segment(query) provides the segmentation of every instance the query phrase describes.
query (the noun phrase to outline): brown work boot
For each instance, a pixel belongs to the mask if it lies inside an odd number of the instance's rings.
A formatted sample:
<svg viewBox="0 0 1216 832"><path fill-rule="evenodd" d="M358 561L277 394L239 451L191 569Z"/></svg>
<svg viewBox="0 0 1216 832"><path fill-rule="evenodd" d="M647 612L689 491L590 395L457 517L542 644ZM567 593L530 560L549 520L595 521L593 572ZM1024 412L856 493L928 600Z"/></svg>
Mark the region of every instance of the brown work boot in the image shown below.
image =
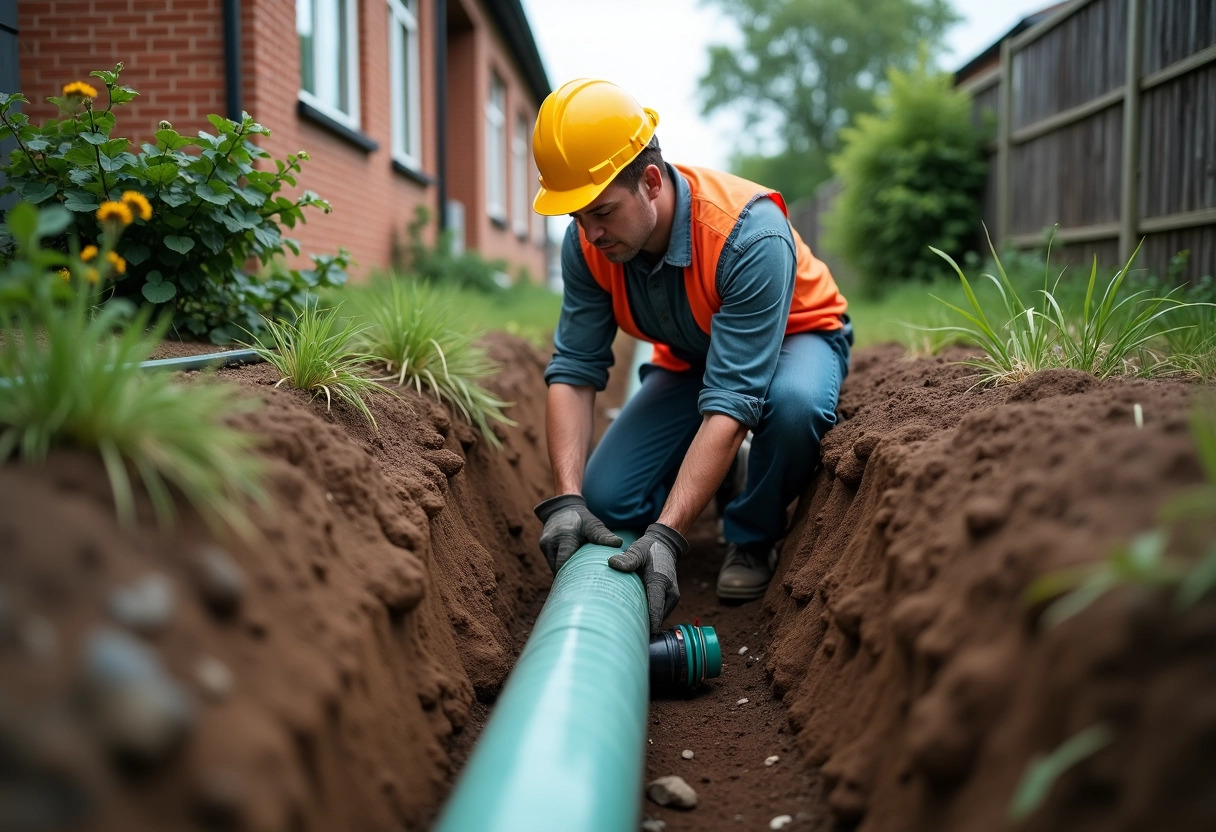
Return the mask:
<svg viewBox="0 0 1216 832"><path fill-rule="evenodd" d="M776 548L771 544L762 542L742 545L730 543L717 581L717 594L720 599L734 601L748 601L760 598L764 595L773 576L778 558Z"/></svg>

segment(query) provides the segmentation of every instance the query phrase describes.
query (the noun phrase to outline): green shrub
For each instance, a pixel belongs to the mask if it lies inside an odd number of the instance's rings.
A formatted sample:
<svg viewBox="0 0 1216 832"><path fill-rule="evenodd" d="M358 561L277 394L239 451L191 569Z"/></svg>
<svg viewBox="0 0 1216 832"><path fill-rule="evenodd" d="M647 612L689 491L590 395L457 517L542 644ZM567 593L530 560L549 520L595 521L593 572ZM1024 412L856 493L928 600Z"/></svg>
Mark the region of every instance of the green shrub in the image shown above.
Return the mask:
<svg viewBox="0 0 1216 832"><path fill-rule="evenodd" d="M880 99L878 113L858 116L856 124L841 131L843 150L831 160L834 170L844 186L828 218L826 247L850 260L868 293L877 293L884 285L909 280L928 280L941 272L941 264L931 252L929 245L958 257L971 246L979 230L979 198L987 169L981 153L985 132L973 125L971 97L964 91L955 89L950 74L929 72L923 65L910 73L889 71L890 91Z"/></svg>
<svg viewBox="0 0 1216 832"><path fill-rule="evenodd" d="M441 234L434 245L428 245L423 239L423 234L430 221L430 211L423 205L416 208L415 219L407 226L407 239L403 245L396 244L393 257L394 270L420 280L451 288L464 288L495 295L504 288L501 281L507 267L506 261L485 259L472 250L454 254L451 231Z"/></svg>
<svg viewBox="0 0 1216 832"><path fill-rule="evenodd" d="M138 93L118 83L121 63L114 70L93 72L107 87L109 102L104 112L93 109L96 90L82 81L66 85L63 96L47 99L60 107L62 117L35 126L13 106L28 100L22 95L0 93L0 139L13 136L17 145L3 169L8 183L3 192L15 191L34 205L59 204L71 211L74 221L52 245L65 249L71 234L86 242L100 239L108 218L127 227L116 250L125 260L126 272L115 276L113 294L150 302L173 312L172 329L181 337L229 341L242 330L261 330L263 315L275 317L292 304L300 305L313 289L345 282L346 255L316 259L315 270L280 270L277 281L260 280L243 272L246 262L255 259L266 265L286 250L299 254L298 244L281 232L305 220L305 208L315 207L328 212L328 203L309 190L296 199L279 194L285 186L295 186L302 162L309 158L304 151L274 160L274 170L255 170L254 162L271 157L252 140L270 131L245 114L239 123L214 115L207 117L218 133L184 137L162 120L154 140L133 152L128 139L115 136L115 108L132 100Z"/></svg>
<svg viewBox="0 0 1216 832"><path fill-rule="evenodd" d="M0 322L9 329L0 345L0 465L13 456L34 464L43 460L53 446L73 446L98 451L108 475L118 516L124 524L135 521L134 476L148 494L160 524L170 526L175 514L174 490L186 499L217 531L229 526L245 533L252 531L244 512L247 499L264 500L259 459L250 453L255 438L223 424L228 415L251 404L225 385L204 381L182 385L169 374L148 374L139 366L157 346L166 322L148 331L150 308L124 321L131 305L114 302L92 315L94 294L108 281L107 249L100 251L97 267L40 245L40 236L57 234L71 221L63 209L39 212L27 204L20 204L8 213L7 223L16 245L16 257L0 274L0 309Z"/></svg>

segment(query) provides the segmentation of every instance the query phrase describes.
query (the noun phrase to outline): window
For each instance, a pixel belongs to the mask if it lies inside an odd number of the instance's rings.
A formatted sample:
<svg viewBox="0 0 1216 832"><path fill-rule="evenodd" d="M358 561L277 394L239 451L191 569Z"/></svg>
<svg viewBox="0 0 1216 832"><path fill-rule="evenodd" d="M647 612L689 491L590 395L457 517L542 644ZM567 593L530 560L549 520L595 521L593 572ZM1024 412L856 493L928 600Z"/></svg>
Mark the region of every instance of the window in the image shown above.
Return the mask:
<svg viewBox="0 0 1216 832"><path fill-rule="evenodd" d="M421 149L419 47L417 0L388 0L390 33L390 53L392 84L392 151L395 159L410 168L421 170Z"/></svg>
<svg viewBox="0 0 1216 832"><path fill-rule="evenodd" d="M528 203L529 185L529 177L527 123L523 116L517 116L515 128L512 138L512 165L511 178L512 200L512 216L514 231L522 239L527 238L530 212Z"/></svg>
<svg viewBox="0 0 1216 832"><path fill-rule="evenodd" d="M299 94L302 101L342 124L355 129L359 127L359 108L356 0L296 0L297 33L299 37L301 73Z"/></svg>
<svg viewBox="0 0 1216 832"><path fill-rule="evenodd" d="M506 223L506 170L505 157L506 153L505 104L506 93L505 86L499 77L492 72L489 97L486 106L486 187L487 211L491 218Z"/></svg>

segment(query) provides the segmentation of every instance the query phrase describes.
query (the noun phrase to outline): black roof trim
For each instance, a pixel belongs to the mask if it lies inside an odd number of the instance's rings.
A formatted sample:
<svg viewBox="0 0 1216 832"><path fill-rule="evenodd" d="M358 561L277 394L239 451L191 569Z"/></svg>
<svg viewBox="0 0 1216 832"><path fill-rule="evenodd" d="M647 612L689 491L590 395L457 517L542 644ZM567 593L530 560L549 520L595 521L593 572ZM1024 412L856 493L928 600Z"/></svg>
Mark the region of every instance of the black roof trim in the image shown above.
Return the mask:
<svg viewBox="0 0 1216 832"><path fill-rule="evenodd" d="M486 0L485 5L512 49L523 73L524 78L538 105L552 90L530 26L520 0Z"/></svg>

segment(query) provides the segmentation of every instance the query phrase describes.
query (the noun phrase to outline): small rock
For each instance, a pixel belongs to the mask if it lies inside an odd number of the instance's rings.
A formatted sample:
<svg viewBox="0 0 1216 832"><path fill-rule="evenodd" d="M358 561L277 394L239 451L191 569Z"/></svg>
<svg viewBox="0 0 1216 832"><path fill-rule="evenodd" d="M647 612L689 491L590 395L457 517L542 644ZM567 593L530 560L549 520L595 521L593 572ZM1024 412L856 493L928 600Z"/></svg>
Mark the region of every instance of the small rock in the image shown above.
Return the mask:
<svg viewBox="0 0 1216 832"><path fill-rule="evenodd" d="M210 656L204 656L195 664L195 677L200 687L208 697L215 701L223 700L231 691L233 686L233 675L227 666L219 660Z"/></svg>
<svg viewBox="0 0 1216 832"><path fill-rule="evenodd" d="M779 761L779 755L772 755L765 758L764 765L770 767Z"/></svg>
<svg viewBox="0 0 1216 832"><path fill-rule="evenodd" d="M647 796L658 805L686 809L694 808L697 804L697 794L682 777L671 775L653 780L647 787Z"/></svg>
<svg viewBox="0 0 1216 832"><path fill-rule="evenodd" d="M111 615L120 623L139 633L151 635L161 632L169 624L175 609L175 596L171 579L163 573L150 573L131 584L114 590L110 595L109 604Z"/></svg>
<svg viewBox="0 0 1216 832"><path fill-rule="evenodd" d="M749 699L745 697L746 698L741 698L737 701L736 705L743 705L748 704L749 700Z"/></svg>
<svg viewBox="0 0 1216 832"><path fill-rule="evenodd" d="M236 612L242 600L245 589L245 576L226 550L216 545L207 545L199 550L195 559L195 569L199 591L205 604L216 615L222 617L229 616Z"/></svg>
<svg viewBox="0 0 1216 832"><path fill-rule="evenodd" d="M748 647L744 646L740 648L739 647L738 653L739 655L743 655L747 653L748 651Z"/></svg>
<svg viewBox="0 0 1216 832"><path fill-rule="evenodd" d="M193 709L187 696L178 683L165 673L156 654L143 644L121 631L108 629L95 632L88 638L85 657L85 682L92 714L98 733L105 745L122 761L143 765L151 765L163 759L184 737L193 723Z"/></svg>
<svg viewBox="0 0 1216 832"><path fill-rule="evenodd" d="M682 751L681 755L683 759L687 760L691 760L694 756L694 751L687 749Z"/></svg>
<svg viewBox="0 0 1216 832"><path fill-rule="evenodd" d="M666 828L666 823L662 820L658 819L646 818L641 825L642 832L663 832Z"/></svg>
<svg viewBox="0 0 1216 832"><path fill-rule="evenodd" d="M782 829L793 822L793 817L787 814L775 817L769 821L769 828L772 830L778 830Z"/></svg>

